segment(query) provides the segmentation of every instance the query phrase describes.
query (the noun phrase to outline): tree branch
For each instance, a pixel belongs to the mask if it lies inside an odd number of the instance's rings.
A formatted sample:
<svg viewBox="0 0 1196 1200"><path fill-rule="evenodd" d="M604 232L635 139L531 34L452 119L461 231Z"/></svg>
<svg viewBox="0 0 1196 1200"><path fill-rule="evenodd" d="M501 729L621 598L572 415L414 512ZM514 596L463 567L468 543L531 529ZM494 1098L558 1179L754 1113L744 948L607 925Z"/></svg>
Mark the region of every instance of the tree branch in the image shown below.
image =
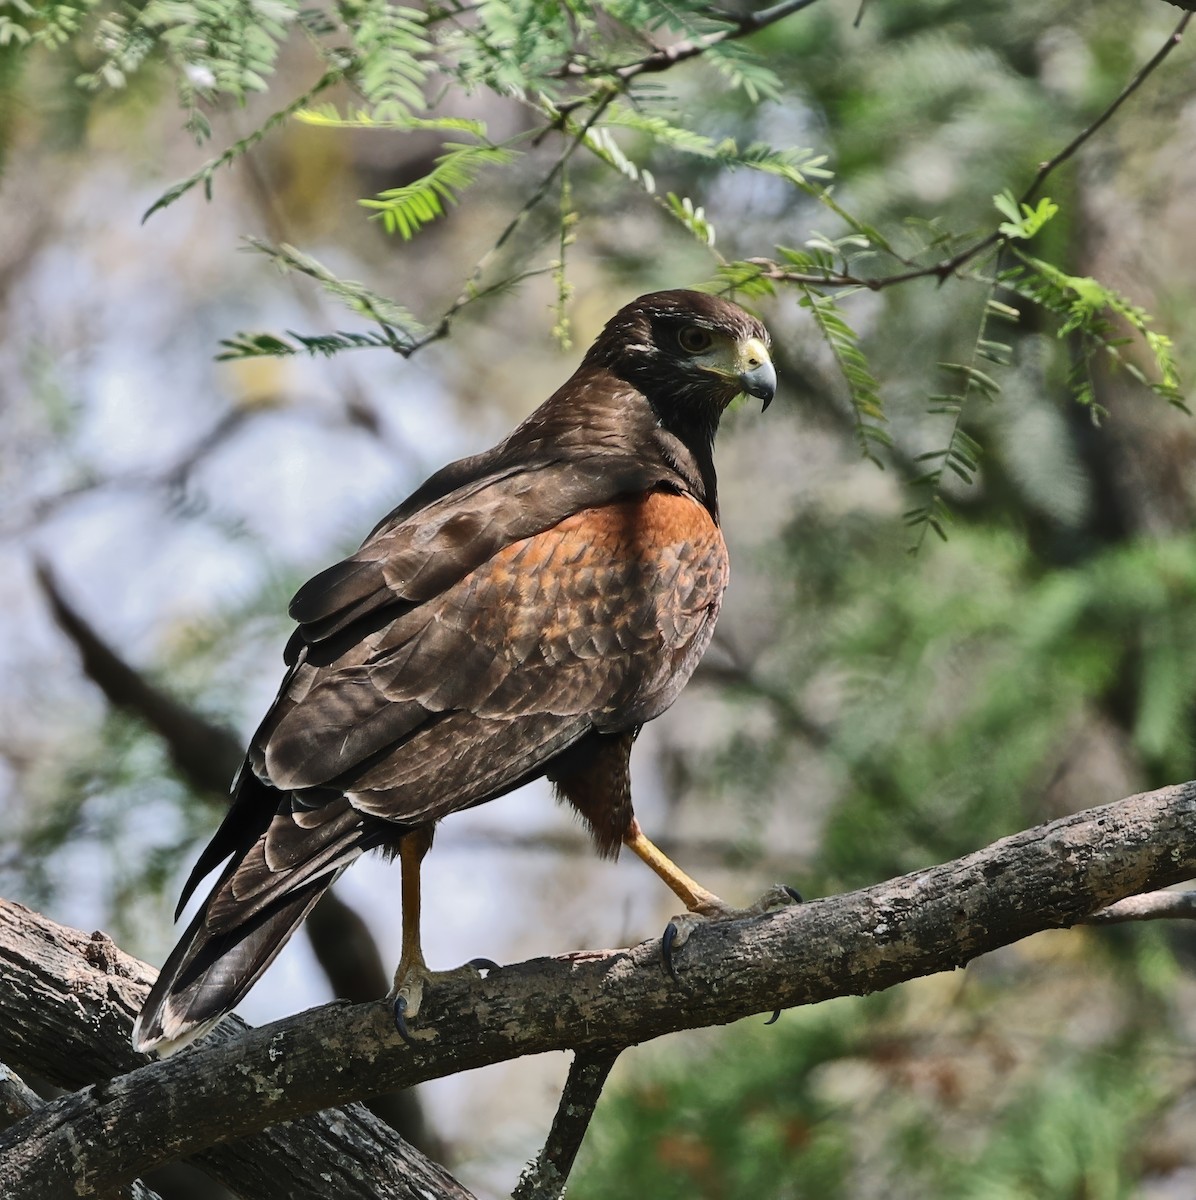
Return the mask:
<svg viewBox="0 0 1196 1200"><path fill-rule="evenodd" d="M9 1068L0 1062L0 1128L6 1128L44 1106L45 1101ZM135 1181L126 1187L120 1189L117 1195L121 1200L162 1200L159 1195L140 1181Z"/></svg>
<svg viewBox="0 0 1196 1200"><path fill-rule="evenodd" d="M20 905L0 899L0 1059L18 1069L72 1089L98 1083L75 1095L100 1099L107 1080L148 1061L132 1049L129 1039L133 1021L153 979L153 970L118 950L103 934L88 935L58 925ZM410 1147L394 1131L358 1104L341 1109L304 1117L300 1121L192 1156L192 1163L239 1194L259 1200L288 1200L312 1193L312 1178L328 1180L326 1194L349 1200L473 1200L448 1173ZM25 1195L47 1199L53 1192L46 1163L34 1164ZM69 1149L58 1168L69 1179L84 1167ZM226 1042L246 1027L238 1020L216 1032L217 1043ZM35 1120L61 1102L56 1100L26 1119ZM13 1127L13 1139L21 1142L24 1120ZM95 1190L102 1195L117 1186L115 1181ZM0 1182L0 1195L10 1200L8 1188ZM135 1129L127 1131L134 1141L142 1139ZM64 1194L76 1196L73 1183ZM143 1173L136 1170L122 1184ZM193 1155L189 1150L168 1158Z"/></svg>
<svg viewBox="0 0 1196 1200"><path fill-rule="evenodd" d="M723 1024L757 1013L871 991L954 967L1038 931L1070 926L1128 896L1164 888L1196 875L1196 783L1185 783L1096 808L1008 837L966 857L842 896L826 898L749 919L699 925L677 957L678 983L663 972L657 939L623 950L595 951L527 962L479 975L468 970L439 976L427 990L411 1044L399 1037L386 1004L324 1006L218 1044L207 1043L88 1091L62 1097L0 1136L0 1192L10 1200L50 1200L101 1193L158 1163L352 1098L535 1053L640 1042L683 1029Z"/></svg>
<svg viewBox="0 0 1196 1200"><path fill-rule="evenodd" d="M0 1062L0 1128L6 1128L34 1112L43 1105L44 1101L9 1068Z"/></svg>
<svg viewBox="0 0 1196 1200"><path fill-rule="evenodd" d="M57 625L76 647L84 674L97 685L111 705L134 714L162 739L178 772L199 790L219 796L226 807L229 785L242 757L241 747L231 732L211 722L148 681L109 646L64 596L48 563L40 559L35 562L36 578Z"/></svg>
<svg viewBox="0 0 1196 1200"><path fill-rule="evenodd" d="M761 269L761 276L770 280L831 287L861 287L876 291L921 278L934 277L941 283L953 276L963 267L1003 241L1005 236L997 229L940 262L885 276L867 277L835 272L815 273L792 271L767 258L753 258L746 261ZM1189 12L1182 17L1169 37L1106 108L1065 146L1048 160L1040 164L1031 182L1019 198L1017 205L1028 204L1055 169L1071 158L1098 130L1102 128L1180 43L1193 14Z"/></svg>
<svg viewBox="0 0 1196 1200"><path fill-rule="evenodd" d="M541 1152L522 1177L512 1195L512 1200L558 1200L562 1196L578 1152L587 1131L608 1076L624 1046L600 1046L575 1053L549 1135Z"/></svg>
<svg viewBox="0 0 1196 1200"><path fill-rule="evenodd" d="M1084 923L1094 925L1113 924L1165 919L1196 919L1196 892L1190 891L1175 892L1163 891L1129 897L1097 912L1085 919Z"/></svg>

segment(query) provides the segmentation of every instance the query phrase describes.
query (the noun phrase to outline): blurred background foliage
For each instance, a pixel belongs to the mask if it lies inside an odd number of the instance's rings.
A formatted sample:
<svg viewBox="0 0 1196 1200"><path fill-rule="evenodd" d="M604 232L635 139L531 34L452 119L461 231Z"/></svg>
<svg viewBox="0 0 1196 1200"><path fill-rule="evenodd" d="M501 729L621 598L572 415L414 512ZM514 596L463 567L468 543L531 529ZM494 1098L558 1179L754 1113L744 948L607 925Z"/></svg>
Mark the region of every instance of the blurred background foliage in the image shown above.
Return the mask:
<svg viewBox="0 0 1196 1200"><path fill-rule="evenodd" d="M171 942L169 911L183 874L217 819L227 728L245 737L276 684L288 595L444 460L488 445L562 380L605 318L634 293L660 287L732 283L773 329L783 392L767 417L737 408L720 438L720 476L735 577L716 643L683 701L641 739L636 785L645 819L718 892L746 899L779 876L809 896L852 888L960 854L1034 823L1192 775L1196 676L1196 428L1180 407L1196 293L1196 66L1182 45L1041 190L1060 211L1006 254L874 291L833 281L931 266L997 230L996 194L1022 195L1039 167L1100 115L1173 29L1179 14L1160 0L1022 3L825 0L661 70L616 74L665 47L721 34L760 5L720 18L695 4L497 1L406 10L374 0L311 8L249 0L105 5L0 3L0 489L0 584L7 634L0 652L0 889L69 923L110 928L125 947L157 961ZM1046 935L900 992L786 1014L776 1027L706 1031L625 1056L604 1099L570 1193L585 1200L620 1197L1187 1197L1196 1192L1193 937L1184 927L1121 927ZM629 868L590 863L579 835L541 790L448 823L430 863L427 939L446 966L475 954L510 958L652 935L669 903ZM425 1093L433 1127L418 1134L484 1196L504 1194L547 1126L562 1063L514 1064ZM245 1011L261 1020L345 988L296 947ZM393 877L362 866L340 894L367 919L388 966L397 956ZM1075 316L1083 287L1040 304L1044 274L993 283L1019 249L1097 293L1094 310ZM157 1183L165 1195L212 1195L182 1176ZM98 644L130 672L124 700ZM1127 336L1121 371L1097 340ZM787 271L826 276L823 286L766 278Z"/></svg>

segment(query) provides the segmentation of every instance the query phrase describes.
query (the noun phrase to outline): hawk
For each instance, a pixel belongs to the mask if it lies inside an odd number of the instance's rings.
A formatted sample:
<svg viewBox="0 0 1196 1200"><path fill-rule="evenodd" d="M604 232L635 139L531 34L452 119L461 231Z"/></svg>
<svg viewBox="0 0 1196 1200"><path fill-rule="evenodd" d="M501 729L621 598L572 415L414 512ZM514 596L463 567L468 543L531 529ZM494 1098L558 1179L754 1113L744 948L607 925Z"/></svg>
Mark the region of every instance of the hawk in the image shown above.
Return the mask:
<svg viewBox="0 0 1196 1200"><path fill-rule="evenodd" d="M546 776L587 823L599 855L615 857L624 845L647 863L694 914L719 915L728 907L679 869L646 837L632 811L628 756L639 729L672 705L710 641L728 577L728 557L720 526L712 448L721 414L740 392L770 402L777 386L766 329L758 320L725 299L683 289L642 295L612 317L571 378L496 447L442 468L375 527L356 554L318 574L297 592L288 610L298 625L285 651L286 675L234 781L231 808L184 885L179 912L205 876L223 863L216 883L160 973L134 1028L134 1046L164 1053L202 1033L240 1001L330 885L361 854L378 848L400 857L403 943L393 994L400 1023L417 1013L427 972L419 938L419 869L437 821Z"/></svg>

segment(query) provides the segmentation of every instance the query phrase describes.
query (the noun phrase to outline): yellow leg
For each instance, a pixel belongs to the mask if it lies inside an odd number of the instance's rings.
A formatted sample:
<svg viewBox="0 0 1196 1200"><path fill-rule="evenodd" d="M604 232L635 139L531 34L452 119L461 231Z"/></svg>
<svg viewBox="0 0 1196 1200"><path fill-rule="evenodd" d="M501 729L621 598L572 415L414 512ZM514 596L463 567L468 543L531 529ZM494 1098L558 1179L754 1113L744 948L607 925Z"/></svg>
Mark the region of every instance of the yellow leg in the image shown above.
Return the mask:
<svg viewBox="0 0 1196 1200"><path fill-rule="evenodd" d="M651 868L680 899L689 911L711 916L726 914L730 909L720 898L700 885L682 870L657 847L643 832L637 819L633 818L622 843Z"/></svg>

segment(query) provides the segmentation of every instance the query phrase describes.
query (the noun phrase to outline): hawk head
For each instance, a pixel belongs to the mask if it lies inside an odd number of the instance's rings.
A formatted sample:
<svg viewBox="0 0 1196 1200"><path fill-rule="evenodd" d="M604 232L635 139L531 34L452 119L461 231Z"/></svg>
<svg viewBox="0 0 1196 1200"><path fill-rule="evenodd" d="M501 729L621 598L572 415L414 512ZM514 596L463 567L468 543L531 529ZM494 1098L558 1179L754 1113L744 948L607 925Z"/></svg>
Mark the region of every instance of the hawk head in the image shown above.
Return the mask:
<svg viewBox="0 0 1196 1200"><path fill-rule="evenodd" d="M717 296L686 290L671 290L643 295L623 308L611 319L586 356L584 365L603 366L644 393L666 428L716 427L723 410L737 394L746 393L762 400L766 409L776 390L777 377L769 355L769 335L761 322L736 305Z"/></svg>

